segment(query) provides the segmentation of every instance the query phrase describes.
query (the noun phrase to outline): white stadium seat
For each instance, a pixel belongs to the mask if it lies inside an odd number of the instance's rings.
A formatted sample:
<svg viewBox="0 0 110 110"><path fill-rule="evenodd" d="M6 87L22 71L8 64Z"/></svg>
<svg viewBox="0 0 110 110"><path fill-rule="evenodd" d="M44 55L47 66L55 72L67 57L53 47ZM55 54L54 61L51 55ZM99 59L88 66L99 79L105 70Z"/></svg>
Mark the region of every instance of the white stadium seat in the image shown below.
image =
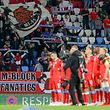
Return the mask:
<svg viewBox="0 0 110 110"><path fill-rule="evenodd" d="M90 8L88 10L90 14L92 12L92 8Z"/></svg>
<svg viewBox="0 0 110 110"><path fill-rule="evenodd" d="M82 15L78 15L77 17L79 22L82 22L83 18Z"/></svg>
<svg viewBox="0 0 110 110"><path fill-rule="evenodd" d="M81 37L81 39L84 44L88 44L88 37Z"/></svg>
<svg viewBox="0 0 110 110"><path fill-rule="evenodd" d="M75 22L76 20L76 15L70 15L71 22Z"/></svg>
<svg viewBox="0 0 110 110"><path fill-rule="evenodd" d="M74 22L74 26L76 27L80 27L80 22Z"/></svg>
<svg viewBox="0 0 110 110"><path fill-rule="evenodd" d="M62 16L61 15L57 15L57 19L60 20L61 20Z"/></svg>
<svg viewBox="0 0 110 110"><path fill-rule="evenodd" d="M102 7L104 3L103 2L102 0L100 3L99 1L99 6Z"/></svg>
<svg viewBox="0 0 110 110"><path fill-rule="evenodd" d="M90 44L94 44L95 42L95 37L89 37L89 40Z"/></svg>
<svg viewBox="0 0 110 110"><path fill-rule="evenodd" d="M79 15L80 12L80 8L76 8L72 9L74 10L75 15Z"/></svg>
<svg viewBox="0 0 110 110"><path fill-rule="evenodd" d="M85 30L86 36L90 36L91 34L91 30L87 29Z"/></svg>
<svg viewBox="0 0 110 110"><path fill-rule="evenodd" d="M109 44L109 42L105 36L104 39L105 44Z"/></svg>

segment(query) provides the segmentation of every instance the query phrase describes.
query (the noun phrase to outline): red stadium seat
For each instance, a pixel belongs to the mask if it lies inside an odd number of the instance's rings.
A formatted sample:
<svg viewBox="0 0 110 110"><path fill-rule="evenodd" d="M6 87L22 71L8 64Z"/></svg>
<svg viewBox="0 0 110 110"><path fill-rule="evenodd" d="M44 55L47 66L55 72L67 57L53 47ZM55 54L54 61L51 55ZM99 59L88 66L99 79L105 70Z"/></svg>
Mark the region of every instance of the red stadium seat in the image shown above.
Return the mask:
<svg viewBox="0 0 110 110"><path fill-rule="evenodd" d="M16 4L17 3L16 0L10 0L10 4Z"/></svg>
<svg viewBox="0 0 110 110"><path fill-rule="evenodd" d="M24 3L26 1L24 0L19 0L19 3Z"/></svg>

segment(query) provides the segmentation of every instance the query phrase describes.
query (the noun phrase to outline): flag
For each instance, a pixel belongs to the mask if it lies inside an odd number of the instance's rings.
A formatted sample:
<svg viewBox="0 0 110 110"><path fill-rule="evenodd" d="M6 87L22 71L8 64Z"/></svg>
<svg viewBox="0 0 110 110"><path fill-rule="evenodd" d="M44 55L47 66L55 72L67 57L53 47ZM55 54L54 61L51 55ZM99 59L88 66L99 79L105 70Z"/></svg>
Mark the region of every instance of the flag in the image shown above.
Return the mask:
<svg viewBox="0 0 110 110"><path fill-rule="evenodd" d="M53 20L51 19L51 15L50 13L46 8L39 4L35 4L35 2L28 2L30 3L21 4L23 3L17 4L9 4L8 7L3 7L4 11L5 11L6 15L8 18L11 25L11 27L19 36L20 37L24 37L26 36L35 30L39 25L41 21L47 17L50 19L48 20Z"/></svg>

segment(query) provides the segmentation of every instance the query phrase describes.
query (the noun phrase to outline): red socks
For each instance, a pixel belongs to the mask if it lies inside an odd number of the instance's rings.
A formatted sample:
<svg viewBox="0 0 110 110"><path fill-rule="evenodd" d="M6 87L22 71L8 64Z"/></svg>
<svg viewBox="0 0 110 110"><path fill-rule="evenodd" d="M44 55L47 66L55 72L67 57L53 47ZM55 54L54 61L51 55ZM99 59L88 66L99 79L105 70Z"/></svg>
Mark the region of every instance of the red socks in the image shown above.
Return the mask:
<svg viewBox="0 0 110 110"><path fill-rule="evenodd" d="M56 90L55 95L55 101L58 102L62 102L62 91L60 90Z"/></svg>
<svg viewBox="0 0 110 110"><path fill-rule="evenodd" d="M94 91L91 92L92 103L96 103L97 95L96 97L96 92Z"/></svg>
<svg viewBox="0 0 110 110"><path fill-rule="evenodd" d="M102 90L100 90L100 102L103 102L104 91Z"/></svg>
<svg viewBox="0 0 110 110"><path fill-rule="evenodd" d="M64 93L64 103L69 103L69 93Z"/></svg>
<svg viewBox="0 0 110 110"><path fill-rule="evenodd" d="M84 95L84 103L87 104L89 103L89 92L85 92Z"/></svg>
<svg viewBox="0 0 110 110"><path fill-rule="evenodd" d="M51 94L52 102L55 102L55 92L52 91Z"/></svg>
<svg viewBox="0 0 110 110"><path fill-rule="evenodd" d="M96 92L97 100L95 101L99 102L100 100L100 92L98 88Z"/></svg>
<svg viewBox="0 0 110 110"><path fill-rule="evenodd" d="M108 93L108 102L110 105L110 90Z"/></svg>

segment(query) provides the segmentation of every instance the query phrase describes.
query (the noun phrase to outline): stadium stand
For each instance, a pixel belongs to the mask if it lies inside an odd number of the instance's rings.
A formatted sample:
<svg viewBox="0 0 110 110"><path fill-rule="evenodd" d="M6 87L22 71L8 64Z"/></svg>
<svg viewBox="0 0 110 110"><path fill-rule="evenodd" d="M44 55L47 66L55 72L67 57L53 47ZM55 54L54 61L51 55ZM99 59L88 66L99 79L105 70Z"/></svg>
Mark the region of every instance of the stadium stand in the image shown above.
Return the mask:
<svg viewBox="0 0 110 110"><path fill-rule="evenodd" d="M51 51L51 44L55 44L54 48L55 50L55 46L60 44L61 42L61 37L68 36L69 42L73 42L73 38L71 37L77 37L75 38L74 39L75 43L78 43L79 48L85 47L86 46L82 44L89 44L87 43L94 44L93 46L99 45L104 46L108 45L109 52L110 52L110 47L109 42L107 36L105 36L104 31L102 26L101 32L101 36L96 36L96 30L91 30L89 25L89 29L83 29L82 24L83 26L83 17L81 13L81 12L84 8L85 5L83 2L83 0L58 0L56 3L56 4L49 2L52 0L47 0L44 4L44 1L42 0L10 0L10 4L22 3L29 2L35 2L36 4L40 3L41 4L50 11L52 17L52 21L51 21L47 18L44 19L39 26L39 28L32 32L32 33L21 39L17 37L15 32L11 29L10 24L6 18L5 14L3 13L0 14L0 51L3 54L9 50L16 49L20 54L21 56L21 52L18 50L23 50L30 51L22 60L21 65L25 65L23 66L21 66L21 70L24 71L28 71L29 68L31 68L30 70L32 71L36 63L35 61L40 57L44 47L45 47L49 50L47 51ZM91 3L89 7L85 7L86 8L88 8L89 14L91 13L93 8L95 8L97 12L98 13L101 9L105 11L107 13L103 15L98 14L103 22L104 17L103 19L102 16L109 16L108 13L108 12L105 7L108 6L108 2L101 0L99 0L99 2L95 4L93 3ZM60 32L62 32L64 36L60 36L60 39L57 35L57 33L60 28ZM78 31L80 27L81 29L80 33L76 34ZM1 66L0 65L0 70L5 70L5 68L1 68ZM3 6L3 2L0 2L0 5ZM80 43L79 45L79 41L76 39L79 38L80 38ZM42 62L43 65L45 62L44 58ZM32 44L31 49L30 49L29 45ZM4 60L3 58L0 62L4 62ZM65 26L69 26L68 28L64 28ZM91 20L89 17L89 24ZM30 59L30 57L31 56L34 59ZM32 63L30 65L30 60L31 60ZM44 38L48 38L48 40L46 39ZM12 59L11 55L10 58L11 59ZM9 37L9 38L7 37L8 35ZM34 39L35 37L36 39L36 40Z"/></svg>

